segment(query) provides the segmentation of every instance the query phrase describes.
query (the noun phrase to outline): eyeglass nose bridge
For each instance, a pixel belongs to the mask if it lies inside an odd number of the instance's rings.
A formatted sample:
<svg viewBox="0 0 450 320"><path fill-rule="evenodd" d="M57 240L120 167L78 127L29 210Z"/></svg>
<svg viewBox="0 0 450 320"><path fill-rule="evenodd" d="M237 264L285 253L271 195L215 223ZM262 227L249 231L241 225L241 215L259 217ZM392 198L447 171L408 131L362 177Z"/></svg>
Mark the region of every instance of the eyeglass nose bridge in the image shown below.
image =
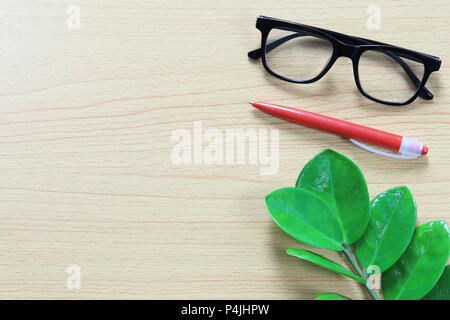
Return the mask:
<svg viewBox="0 0 450 320"><path fill-rule="evenodd" d="M350 59L353 59L354 54L357 52L358 48L358 46L350 45L343 43L341 43L337 51L337 57L342 57L340 56L346 57Z"/></svg>

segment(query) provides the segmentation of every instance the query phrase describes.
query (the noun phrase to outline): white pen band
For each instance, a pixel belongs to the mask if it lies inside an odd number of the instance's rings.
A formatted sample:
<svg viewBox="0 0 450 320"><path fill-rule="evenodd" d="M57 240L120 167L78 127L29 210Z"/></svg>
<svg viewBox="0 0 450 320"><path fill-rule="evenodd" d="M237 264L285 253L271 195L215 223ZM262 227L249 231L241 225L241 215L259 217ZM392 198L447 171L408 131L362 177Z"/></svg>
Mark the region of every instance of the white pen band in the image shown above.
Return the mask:
<svg viewBox="0 0 450 320"><path fill-rule="evenodd" d="M371 152L377 154L382 155L387 157L405 159L415 159L419 157L422 153L423 148L423 144L416 140L406 137L402 137L402 142L399 151L400 154L394 154L375 149L360 142L354 139L350 139L351 142L363 149Z"/></svg>
<svg viewBox="0 0 450 320"><path fill-rule="evenodd" d="M399 151L402 155L409 155L419 157L422 153L423 145L424 144L416 140L403 136L401 145Z"/></svg>

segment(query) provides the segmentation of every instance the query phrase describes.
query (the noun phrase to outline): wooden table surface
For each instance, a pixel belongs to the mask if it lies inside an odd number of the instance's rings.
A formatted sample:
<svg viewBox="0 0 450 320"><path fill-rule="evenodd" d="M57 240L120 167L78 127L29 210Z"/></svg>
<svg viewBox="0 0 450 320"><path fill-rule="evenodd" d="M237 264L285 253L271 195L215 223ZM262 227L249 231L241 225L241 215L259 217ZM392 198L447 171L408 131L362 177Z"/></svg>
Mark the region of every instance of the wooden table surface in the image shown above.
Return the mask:
<svg viewBox="0 0 450 320"><path fill-rule="evenodd" d="M323 292L335 291L356 299L367 298L360 286L353 281L287 255L284 250L290 247L311 248L287 236L272 221L265 208L264 196L275 189L293 185L301 168L317 153L330 147L354 159L365 174L371 197L393 186L408 185L417 201L419 224L436 219L450 220L449 112L449 1L199 1L104 1L39 1L5 0L1 3L0 24L1 61L0 192L0 298L293 299L310 299ZM396 108L375 103L361 96L355 87L350 59L341 58L321 81L307 85L290 84L268 76L259 61L250 61L245 54L259 45L260 33L255 27L256 18L260 13L394 44L439 56L443 62L440 71L432 74L427 86L435 97L432 101L418 100L409 106ZM271 175L261 175L261 164L178 164L173 162L174 136L178 131L193 134L195 122L224 136L228 129L279 130L279 170ZM404 135L423 141L431 149L428 157L407 161L375 156L354 146L344 139L276 119L252 109L246 102L254 99L298 107ZM367 28L368 8L373 3L381 10L381 29ZM81 268L81 288L74 289L67 286L72 264ZM324 250L316 251L345 265L341 254ZM80 8L80 28L74 27L72 8Z"/></svg>

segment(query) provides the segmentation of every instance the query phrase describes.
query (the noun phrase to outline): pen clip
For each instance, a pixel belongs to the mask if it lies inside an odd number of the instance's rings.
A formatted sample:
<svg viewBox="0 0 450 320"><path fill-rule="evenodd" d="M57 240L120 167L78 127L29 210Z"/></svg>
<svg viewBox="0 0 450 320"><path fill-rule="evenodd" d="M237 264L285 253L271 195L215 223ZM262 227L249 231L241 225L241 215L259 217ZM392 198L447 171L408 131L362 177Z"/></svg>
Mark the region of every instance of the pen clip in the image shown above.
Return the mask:
<svg viewBox="0 0 450 320"><path fill-rule="evenodd" d="M405 153L399 154L394 154L386 152L384 152L368 146L356 140L352 139L350 139L350 141L359 147L370 152L380 155L393 158L406 159L416 159L420 156L417 154L403 154Z"/></svg>

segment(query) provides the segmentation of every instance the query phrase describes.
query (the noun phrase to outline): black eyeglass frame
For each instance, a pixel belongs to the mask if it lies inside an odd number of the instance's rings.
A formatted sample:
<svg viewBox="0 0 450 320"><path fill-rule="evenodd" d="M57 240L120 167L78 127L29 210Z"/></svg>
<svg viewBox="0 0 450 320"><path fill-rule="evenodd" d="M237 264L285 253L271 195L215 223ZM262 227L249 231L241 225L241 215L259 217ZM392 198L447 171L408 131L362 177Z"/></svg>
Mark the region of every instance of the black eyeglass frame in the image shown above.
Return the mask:
<svg viewBox="0 0 450 320"><path fill-rule="evenodd" d="M261 34L261 48L256 49L248 52L248 57L255 60L261 58L264 68L272 75L282 80L294 83L312 83L322 78L331 68L337 59L342 56L352 59L354 77L357 88L367 98L376 102L389 105L400 106L408 104L412 102L419 96L424 99L429 100L433 99L433 94L424 86L432 72L440 70L441 61L438 57L376 41L348 35L324 29L278 19L264 16L258 16L256 24L256 28L260 30ZM327 39L333 45L333 52L328 62L320 73L313 78L305 80L298 80L289 78L278 74L271 70L267 63L266 56L266 52L271 50L291 39L303 35L312 35L321 38ZM380 51L390 56L399 63L413 82L417 87L416 91L412 97L402 102L394 102L381 100L368 94L362 87L359 77L358 65L361 54L367 50ZM284 29L291 31L298 32L298 35L294 34L286 36L267 44L267 40L269 33L273 28ZM404 61L399 57L403 57L424 64L424 73L422 79L418 79L416 75Z"/></svg>

